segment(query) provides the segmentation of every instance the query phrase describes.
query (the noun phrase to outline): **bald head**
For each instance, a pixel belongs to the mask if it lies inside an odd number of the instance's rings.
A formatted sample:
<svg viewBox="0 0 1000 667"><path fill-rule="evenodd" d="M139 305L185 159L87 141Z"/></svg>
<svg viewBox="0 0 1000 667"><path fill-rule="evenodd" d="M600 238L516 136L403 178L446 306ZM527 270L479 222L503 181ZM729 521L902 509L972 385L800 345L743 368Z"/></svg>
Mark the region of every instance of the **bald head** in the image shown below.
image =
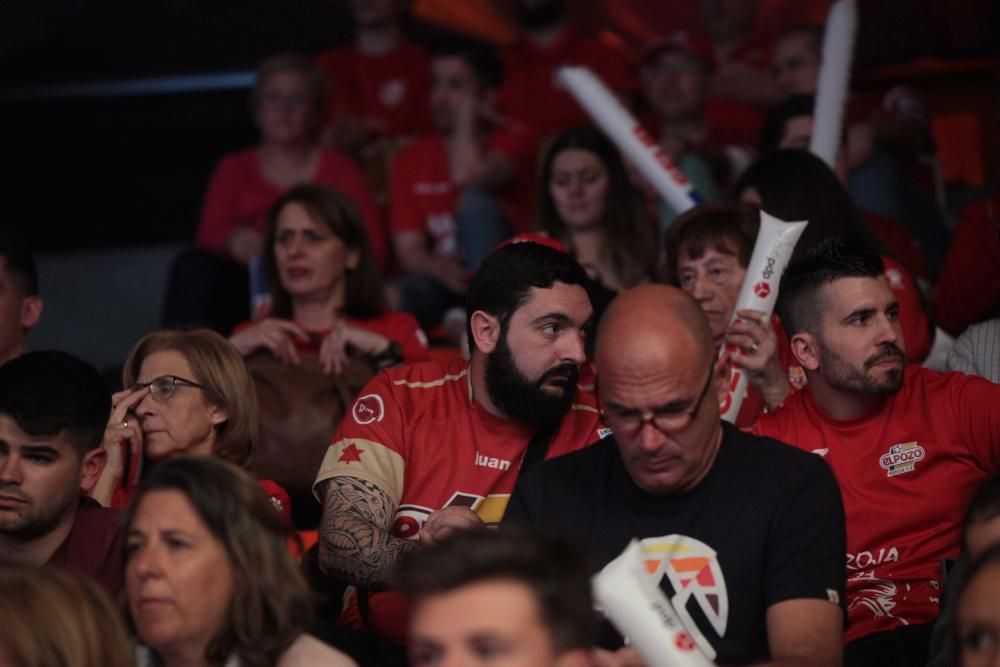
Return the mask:
<svg viewBox="0 0 1000 667"><path fill-rule="evenodd" d="M679 289L667 285L648 284L622 292L610 305L601 319L597 337L596 358L598 369L615 360L641 365L663 360L664 356L673 357L693 358L700 364L708 363L714 353L713 339L706 317L696 301Z"/></svg>

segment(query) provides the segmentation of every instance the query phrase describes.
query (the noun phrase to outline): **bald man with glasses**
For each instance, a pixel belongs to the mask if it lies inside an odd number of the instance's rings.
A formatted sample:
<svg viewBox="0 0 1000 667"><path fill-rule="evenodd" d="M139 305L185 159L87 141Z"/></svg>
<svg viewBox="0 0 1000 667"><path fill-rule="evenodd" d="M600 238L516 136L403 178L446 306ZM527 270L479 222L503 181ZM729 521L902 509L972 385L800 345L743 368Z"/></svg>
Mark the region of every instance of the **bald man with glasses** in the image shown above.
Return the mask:
<svg viewBox="0 0 1000 667"><path fill-rule="evenodd" d="M699 305L681 290L661 285L646 285L620 294L602 318L597 343L598 390L605 421L615 434L588 448L537 465L520 477L503 523L527 523L575 541L589 550L595 570L617 557L632 538L640 540L647 570L671 601L695 643L714 663L840 665L843 622L845 530L841 497L833 475L823 461L774 440L747 434L720 420L719 402L724 396L730 370L728 354L718 360L708 323ZM613 651L623 642L608 626L601 644ZM619 664L615 653L600 654L607 664Z"/></svg>

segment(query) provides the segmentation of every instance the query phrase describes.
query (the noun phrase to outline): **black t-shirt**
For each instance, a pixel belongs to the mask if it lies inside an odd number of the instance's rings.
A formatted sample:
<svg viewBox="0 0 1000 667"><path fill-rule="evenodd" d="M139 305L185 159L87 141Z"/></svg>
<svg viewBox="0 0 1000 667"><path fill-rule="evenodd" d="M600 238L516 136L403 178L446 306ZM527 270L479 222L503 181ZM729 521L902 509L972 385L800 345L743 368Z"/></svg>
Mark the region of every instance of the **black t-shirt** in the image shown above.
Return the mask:
<svg viewBox="0 0 1000 667"><path fill-rule="evenodd" d="M841 604L845 597L845 530L843 506L836 481L823 459L768 438L755 437L726 424L719 452L706 478L689 492L674 496L649 495L635 485L624 466L613 436L587 448L534 466L520 477L504 518L504 523L526 523L562 535L588 550L595 572L621 553L631 539L640 538L649 571L661 575L660 585L697 641L715 662L736 664L769 658L765 612L770 605L789 599L820 598ZM611 649L619 639L601 641Z"/></svg>

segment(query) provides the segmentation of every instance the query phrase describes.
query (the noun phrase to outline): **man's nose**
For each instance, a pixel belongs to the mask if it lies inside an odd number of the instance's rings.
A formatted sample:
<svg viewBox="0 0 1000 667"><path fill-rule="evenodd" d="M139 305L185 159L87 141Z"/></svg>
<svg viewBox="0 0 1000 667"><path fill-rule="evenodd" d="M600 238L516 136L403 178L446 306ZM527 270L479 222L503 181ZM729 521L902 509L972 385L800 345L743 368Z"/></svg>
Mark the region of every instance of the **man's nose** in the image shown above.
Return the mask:
<svg viewBox="0 0 1000 667"><path fill-rule="evenodd" d="M644 420L640 426L636 436L636 441L641 451L645 453L653 453L659 450L664 444L665 437L661 431L657 429L652 419L644 416Z"/></svg>
<svg viewBox="0 0 1000 667"><path fill-rule="evenodd" d="M579 365L583 364L586 360L585 343L585 335L583 329L570 333L563 337L563 346L560 355L561 359L567 360Z"/></svg>
<svg viewBox="0 0 1000 667"><path fill-rule="evenodd" d="M0 460L0 483L7 484L20 484L22 480L22 464L20 458L16 456L9 454Z"/></svg>

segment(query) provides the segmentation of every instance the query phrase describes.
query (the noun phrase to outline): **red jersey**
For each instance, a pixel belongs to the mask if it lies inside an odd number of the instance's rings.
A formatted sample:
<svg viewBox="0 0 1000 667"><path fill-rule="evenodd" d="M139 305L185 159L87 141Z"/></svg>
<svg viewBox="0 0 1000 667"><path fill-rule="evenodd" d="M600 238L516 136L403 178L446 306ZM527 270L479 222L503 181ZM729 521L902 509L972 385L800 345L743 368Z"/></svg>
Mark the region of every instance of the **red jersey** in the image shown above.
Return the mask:
<svg viewBox="0 0 1000 667"><path fill-rule="evenodd" d="M516 481L521 461L534 431L532 427L491 415L478 401L473 400L468 361L458 360L445 363L431 362L399 367L380 373L362 391L349 416L345 416L322 463L315 484L336 476L358 477L373 483L393 499L396 510L391 530L394 537L415 540L424 521L433 511L453 505L469 506L488 525L499 524ZM601 439L608 432L602 429L594 395L581 392L549 446L547 459L576 450ZM400 593L369 593L369 630L398 642L405 641L406 611ZM340 621L353 629L364 629L353 595Z"/></svg>
<svg viewBox="0 0 1000 667"><path fill-rule="evenodd" d="M378 317L365 319L353 318L344 318L349 325L368 330L378 334L398 344L403 354L403 362L411 363L429 360L428 341L426 335L412 315L401 311L388 310ZM314 340L323 338L331 333L332 329L307 332L312 335L310 341L303 342L296 339L292 339L298 349L309 352L319 353L319 345ZM243 322L234 328L234 334L256 324L254 322Z"/></svg>
<svg viewBox="0 0 1000 667"><path fill-rule="evenodd" d="M542 48L525 39L500 53L505 67L505 79L499 93L499 106L513 118L524 123L546 137L578 125L591 123L589 117L570 94L556 84L555 73L560 66L587 66L610 90L629 96L638 89L638 81L635 73L636 67L624 53L596 39L585 37L572 28L566 28L554 44Z"/></svg>
<svg viewBox="0 0 1000 667"><path fill-rule="evenodd" d="M125 556L123 518L117 509L105 508L89 497L81 497L71 532L49 559L48 564L65 568L94 580L101 585L112 601L117 604L122 602L124 587Z"/></svg>
<svg viewBox="0 0 1000 667"><path fill-rule="evenodd" d="M332 126L343 116L348 115L358 119L372 138L394 137L422 134L432 130L429 108L429 82L430 60L425 49L405 40L395 49L388 53L376 55L363 54L354 44L322 52L316 58L316 62L326 75L329 87L329 113L325 123Z"/></svg>
<svg viewBox="0 0 1000 667"><path fill-rule="evenodd" d="M391 177L390 231L394 233L409 230L424 231L430 240L432 253L443 256L452 256L458 253L456 212L459 190L451 178L445 139L439 135L431 135L415 141L401 151L394 160ZM494 192L500 200L514 229L522 232L530 228L530 207L533 200L536 142L534 134L519 126L506 126L495 131L488 140L488 150L502 153L513 166L514 176L512 182Z"/></svg>
<svg viewBox="0 0 1000 667"><path fill-rule="evenodd" d="M861 210L862 215L873 233L885 247L911 275L927 280L931 275L919 241L910 229L893 219L869 210Z"/></svg>
<svg viewBox="0 0 1000 667"><path fill-rule="evenodd" d="M229 256L228 241L233 231L239 227L247 227L263 233L268 210L285 191L267 180L261 171L259 155L256 147L227 155L218 164L211 179L203 204L201 220L196 239L196 246L225 256ZM316 170L309 182L336 189L355 202L364 221L376 260L381 268L385 269L388 256L387 242L380 215L370 190L359 170L349 158L334 151L322 149Z"/></svg>
<svg viewBox="0 0 1000 667"><path fill-rule="evenodd" d="M794 393L777 412L763 416L752 430L823 456L834 472L841 489L847 521L848 624L845 636L847 642L904 625L930 623L938 617L943 561L959 555L962 517L972 494L985 477L1000 465L1000 387L981 378L957 373L939 373L912 364L905 369L903 387L874 414L855 421L835 421L820 410L808 390Z"/></svg>
<svg viewBox="0 0 1000 667"><path fill-rule="evenodd" d="M958 335L969 325L1000 314L1000 194L972 204L963 211L953 234L951 243L940 271L934 293L940 326L953 335Z"/></svg>
<svg viewBox="0 0 1000 667"><path fill-rule="evenodd" d="M707 100L705 114L708 122L720 136L725 138L727 144L741 146L756 146L759 139L759 133L764 123L765 117L764 111L744 101L732 98L713 96ZM756 37L737 47L726 52L714 51L713 68L719 68L731 64L740 64L758 70L770 72L773 59L772 55L773 44L768 38Z"/></svg>
<svg viewBox="0 0 1000 667"><path fill-rule="evenodd" d="M883 255L884 273L890 287L900 306L899 321L903 335L904 349L910 362L921 363L929 354L932 342L930 324L922 302L921 294L915 282L906 269L898 261Z"/></svg>

